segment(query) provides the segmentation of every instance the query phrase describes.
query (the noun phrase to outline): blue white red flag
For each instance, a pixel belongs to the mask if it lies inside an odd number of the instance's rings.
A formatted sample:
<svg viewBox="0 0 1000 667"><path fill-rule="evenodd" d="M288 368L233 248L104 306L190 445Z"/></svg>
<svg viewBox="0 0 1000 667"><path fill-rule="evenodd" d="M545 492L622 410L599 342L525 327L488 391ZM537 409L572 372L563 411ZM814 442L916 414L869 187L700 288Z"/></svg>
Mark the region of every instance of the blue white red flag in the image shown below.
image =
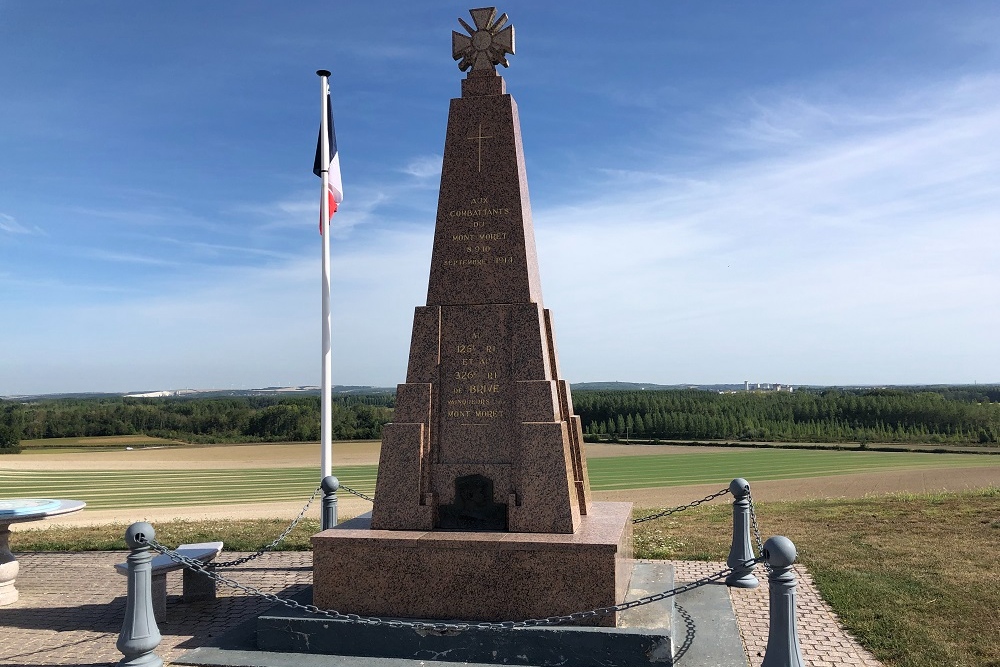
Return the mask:
<svg viewBox="0 0 1000 667"><path fill-rule="evenodd" d="M327 137L323 136L322 125L319 133L313 171L316 175L321 177L324 170L328 171L327 194L330 219L337 210L339 204L343 199L343 192L339 155L337 147L330 96L328 92L326 97L327 105ZM329 161L327 165L323 165L323 143L324 139L328 142L329 150ZM320 233L322 234L324 220L320 220Z"/></svg>

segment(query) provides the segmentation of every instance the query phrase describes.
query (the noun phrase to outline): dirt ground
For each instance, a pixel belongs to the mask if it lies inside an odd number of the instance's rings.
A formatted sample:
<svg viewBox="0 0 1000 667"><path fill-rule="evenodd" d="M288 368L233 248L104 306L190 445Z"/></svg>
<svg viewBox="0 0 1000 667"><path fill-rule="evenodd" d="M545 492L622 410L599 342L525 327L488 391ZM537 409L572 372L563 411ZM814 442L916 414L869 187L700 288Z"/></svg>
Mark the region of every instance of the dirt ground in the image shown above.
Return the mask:
<svg viewBox="0 0 1000 667"><path fill-rule="evenodd" d="M217 468L307 467L318 464L318 445L293 443L269 445L218 445L207 447L162 448L93 452L27 452L0 460L3 468L21 470L88 470ZM917 493L966 490L1000 485L1000 467L904 470L798 479L753 482L753 497L760 501L826 498L849 498L900 492ZM201 519L266 517L293 518L303 504L287 503L175 507L157 509L91 510L46 521L43 525L129 523L140 520ZM684 504L719 490L718 484L594 492L594 500L632 501L639 507L667 507ZM334 443L333 458L335 465L369 465L378 463L379 442ZM661 445L654 446L587 444L586 451L588 458L692 451L690 447ZM342 518L357 515L371 509L368 502L342 492L339 496L339 513ZM17 530L41 528L41 524L14 525ZM317 502L307 516L319 518ZM699 448L698 451L719 451L725 448Z"/></svg>

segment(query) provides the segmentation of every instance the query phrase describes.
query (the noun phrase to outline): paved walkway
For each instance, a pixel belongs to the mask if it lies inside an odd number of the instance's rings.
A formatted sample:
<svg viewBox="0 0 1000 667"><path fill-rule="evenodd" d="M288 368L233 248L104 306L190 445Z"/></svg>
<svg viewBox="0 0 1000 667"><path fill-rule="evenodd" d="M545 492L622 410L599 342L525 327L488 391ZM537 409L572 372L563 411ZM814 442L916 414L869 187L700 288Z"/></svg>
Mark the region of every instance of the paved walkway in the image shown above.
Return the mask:
<svg viewBox="0 0 1000 667"><path fill-rule="evenodd" d="M115 665L122 657L115 647L125 608L125 577L115 574L112 564L124 561L126 552L96 552L88 553L19 553L20 573L16 582L21 596L16 604L0 607L0 665L37 666L62 665L96 666ZM157 652L167 663L188 650L202 645L243 621L269 608L271 603L242 595L221 587L218 600L192 603L181 602L181 573L168 574L168 604L166 621L159 626L163 639ZM799 576L798 599L798 629L804 658L810 667L882 666L841 629L835 616L819 597L807 572L797 567ZM311 584L311 552L283 552L268 554L253 563L226 572L229 577L272 593L289 596ZM760 667L767 639L767 580L755 590L729 589L751 667ZM723 569L722 563L676 562L676 582L690 581ZM233 558L244 554L224 552L223 558Z"/></svg>

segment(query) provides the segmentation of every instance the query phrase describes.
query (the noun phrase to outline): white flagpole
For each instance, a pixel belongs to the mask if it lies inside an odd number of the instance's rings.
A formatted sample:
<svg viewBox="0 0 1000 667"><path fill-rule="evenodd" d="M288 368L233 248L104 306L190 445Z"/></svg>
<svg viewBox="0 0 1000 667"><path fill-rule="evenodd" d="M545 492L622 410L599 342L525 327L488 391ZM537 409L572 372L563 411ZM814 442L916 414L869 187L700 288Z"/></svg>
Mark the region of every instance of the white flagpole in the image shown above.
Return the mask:
<svg viewBox="0 0 1000 667"><path fill-rule="evenodd" d="M321 77L321 177L322 181L321 200L322 246L322 356L321 389L321 480L331 475L332 441L331 433L332 353L330 294L331 282L330 276L329 177L330 150L328 117L329 71L320 70L316 73Z"/></svg>

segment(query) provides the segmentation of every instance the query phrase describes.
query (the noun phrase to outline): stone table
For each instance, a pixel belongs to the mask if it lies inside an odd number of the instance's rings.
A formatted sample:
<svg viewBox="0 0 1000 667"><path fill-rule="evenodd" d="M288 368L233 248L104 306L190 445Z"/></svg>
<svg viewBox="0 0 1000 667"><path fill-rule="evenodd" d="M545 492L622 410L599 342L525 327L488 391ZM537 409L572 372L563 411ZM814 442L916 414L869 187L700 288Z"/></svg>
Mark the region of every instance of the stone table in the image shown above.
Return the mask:
<svg viewBox="0 0 1000 667"><path fill-rule="evenodd" d="M0 606L15 603L18 599L18 592L14 585L19 568L18 563L9 548L10 524L18 522L37 521L53 516L79 511L85 507L85 502L74 500L44 499L0 499Z"/></svg>

